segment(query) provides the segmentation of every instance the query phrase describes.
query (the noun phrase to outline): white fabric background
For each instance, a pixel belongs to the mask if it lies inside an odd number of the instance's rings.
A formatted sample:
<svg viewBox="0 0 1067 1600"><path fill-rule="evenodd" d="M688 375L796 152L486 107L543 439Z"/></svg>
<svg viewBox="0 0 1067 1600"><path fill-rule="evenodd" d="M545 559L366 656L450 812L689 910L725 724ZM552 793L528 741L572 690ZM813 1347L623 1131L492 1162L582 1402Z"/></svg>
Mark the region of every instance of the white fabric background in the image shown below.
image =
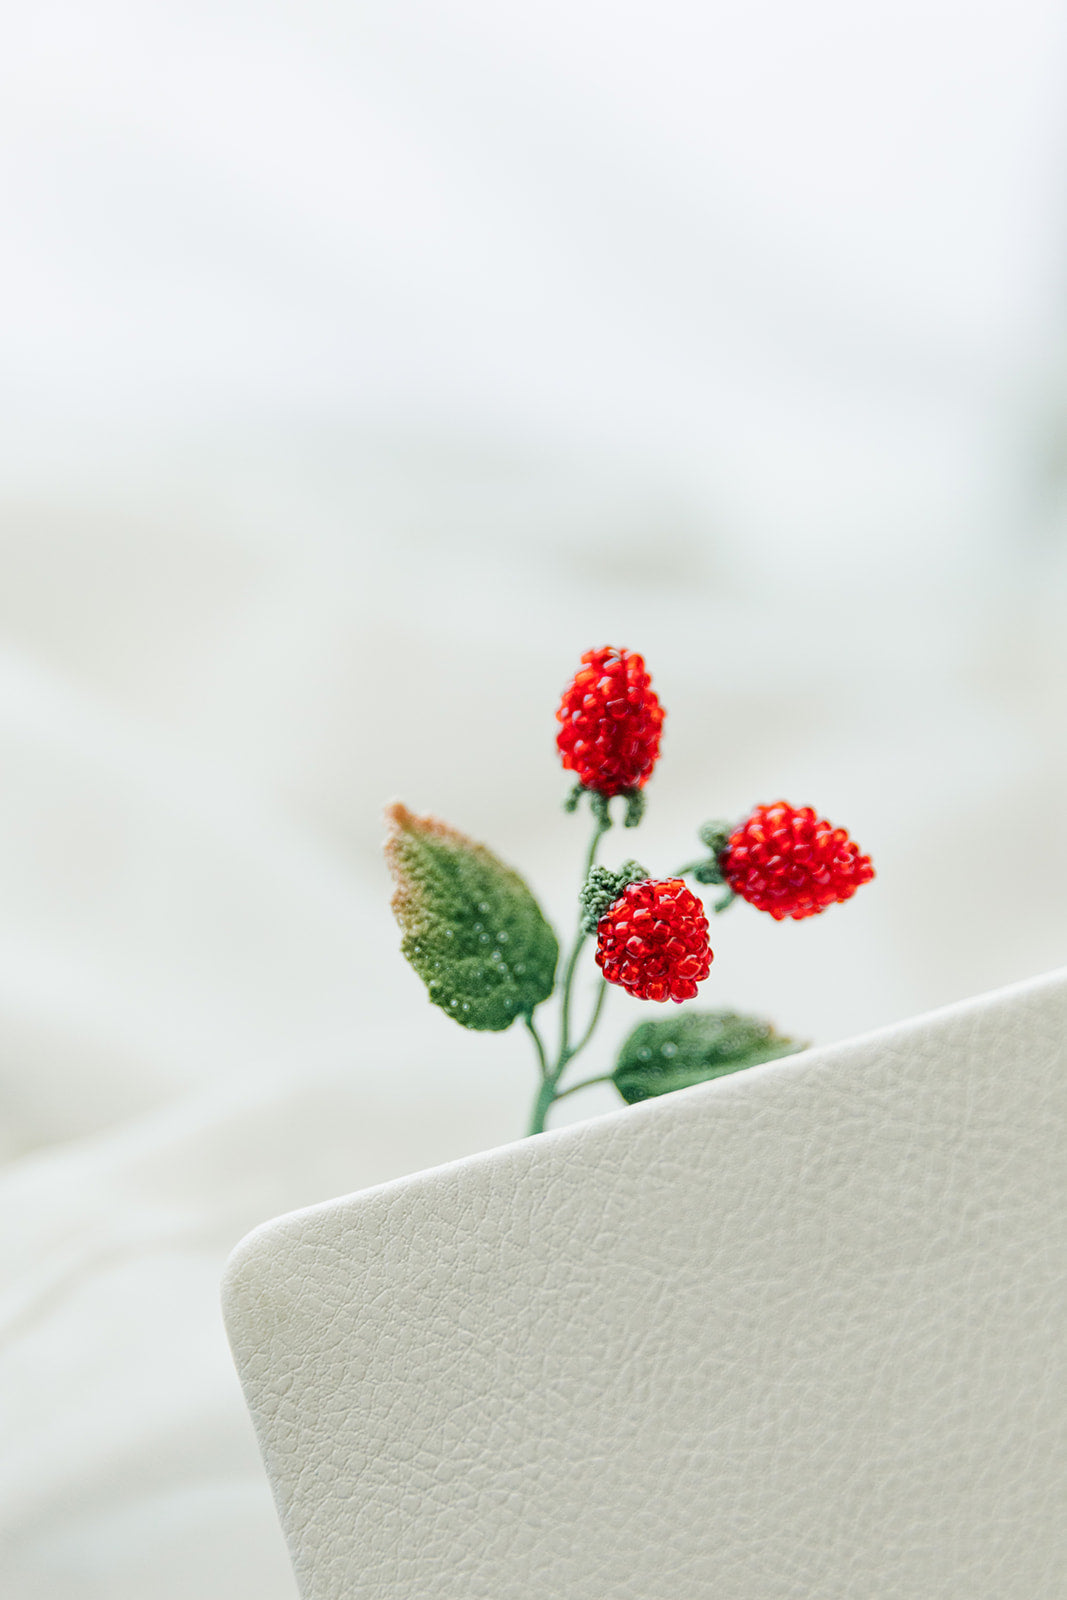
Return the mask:
<svg viewBox="0 0 1067 1600"><path fill-rule="evenodd" d="M777 928L741 906L722 922L706 1002L759 1007L797 1034L823 1042L1065 962L1067 631L1063 10L1052 4L715 5L284 4L46 4L8 11L0 70L0 716L1 1590L15 1600L280 1600L293 1590L217 1313L216 1282L229 1246L263 1217L513 1137L533 1087L523 1038L464 1035L431 1010L398 956L378 847L385 799L440 813L525 868L557 921L568 927L584 827L561 813L551 714L582 648L607 641L644 649L669 716L639 853L657 870L686 857L698 821L784 794L852 827L880 874L854 904L809 924ZM618 995L606 1031L618 1037L638 1013Z"/></svg>

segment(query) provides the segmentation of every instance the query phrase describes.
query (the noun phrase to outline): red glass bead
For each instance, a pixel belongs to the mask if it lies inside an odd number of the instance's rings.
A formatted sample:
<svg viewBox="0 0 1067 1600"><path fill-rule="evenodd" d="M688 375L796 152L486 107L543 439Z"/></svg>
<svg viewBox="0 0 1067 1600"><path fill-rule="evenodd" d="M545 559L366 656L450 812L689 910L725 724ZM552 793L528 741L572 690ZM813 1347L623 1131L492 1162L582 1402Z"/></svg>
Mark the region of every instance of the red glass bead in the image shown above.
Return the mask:
<svg viewBox="0 0 1067 1600"><path fill-rule="evenodd" d="M679 878L659 881L645 880L628 886L600 920L597 931L598 942L595 958L606 979L640 999L684 1001L696 997L698 983L707 978L713 956L709 943L707 919L701 901Z"/></svg>
<svg viewBox="0 0 1067 1600"><path fill-rule="evenodd" d="M734 831L719 859L725 880L734 893L779 921L787 917L798 920L821 913L831 904L845 901L875 875L869 856L863 855L844 829L836 828L808 807L795 808L782 801L759 807Z"/></svg>
<svg viewBox="0 0 1067 1600"><path fill-rule="evenodd" d="M639 654L609 647L585 652L578 672L564 693L557 714L557 744L564 768L575 773L583 787L610 796L642 787L650 776L658 756L664 712L651 685L651 679Z"/></svg>

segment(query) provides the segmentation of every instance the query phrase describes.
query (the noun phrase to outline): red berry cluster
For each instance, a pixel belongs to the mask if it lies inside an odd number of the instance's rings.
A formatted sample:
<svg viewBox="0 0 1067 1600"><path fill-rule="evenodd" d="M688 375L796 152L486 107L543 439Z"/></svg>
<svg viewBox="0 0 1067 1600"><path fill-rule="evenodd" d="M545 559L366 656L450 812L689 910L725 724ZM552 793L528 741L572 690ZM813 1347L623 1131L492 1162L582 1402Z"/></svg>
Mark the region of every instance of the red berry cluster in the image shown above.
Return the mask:
<svg viewBox="0 0 1067 1600"><path fill-rule="evenodd" d="M629 885L600 920L595 958L605 977L638 999L686 1001L696 996L698 983L708 977L712 959L707 919L700 899L678 878L659 881L643 881Z"/></svg>
<svg viewBox="0 0 1067 1600"><path fill-rule="evenodd" d="M788 917L798 920L821 913L832 903L845 901L875 875L869 857L862 854L845 829L835 828L809 807L795 808L782 801L758 808L733 832L719 860L726 882L737 895L778 920Z"/></svg>
<svg viewBox="0 0 1067 1600"><path fill-rule="evenodd" d="M560 726L556 739L564 768L575 772L583 787L610 797L645 785L658 756L664 714L641 655L609 647L586 652L581 658L583 664L564 694L556 716Z"/></svg>

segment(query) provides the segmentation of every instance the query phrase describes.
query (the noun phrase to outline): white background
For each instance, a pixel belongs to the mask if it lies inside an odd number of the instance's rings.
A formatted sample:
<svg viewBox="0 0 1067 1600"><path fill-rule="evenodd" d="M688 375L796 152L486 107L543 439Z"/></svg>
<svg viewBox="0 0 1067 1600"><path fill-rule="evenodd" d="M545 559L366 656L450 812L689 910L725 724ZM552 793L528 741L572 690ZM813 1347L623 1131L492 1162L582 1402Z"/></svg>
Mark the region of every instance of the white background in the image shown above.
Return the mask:
<svg viewBox="0 0 1067 1600"><path fill-rule="evenodd" d="M452 3L46 4L8 12L0 68L0 1170L2 1229L0 1588L14 1600L281 1600L293 1587L221 1332L215 1289L226 1251L266 1216L514 1137L534 1087L525 1039L451 1029L401 962L378 850L386 799L439 813L525 869L560 928L569 928L585 823L561 813L553 709L582 649L608 641L644 651L669 716L645 829L608 844L665 872L690 855L697 823L784 795L851 828L880 874L850 906L782 927L740 905L720 924L704 1003L758 1008L801 1037L828 1041L1066 962L1067 260L1064 247L1065 14L1052 3L782 4ZM615 995L606 1041L647 1013ZM560 1110L587 1116L614 1104L601 1090Z"/></svg>

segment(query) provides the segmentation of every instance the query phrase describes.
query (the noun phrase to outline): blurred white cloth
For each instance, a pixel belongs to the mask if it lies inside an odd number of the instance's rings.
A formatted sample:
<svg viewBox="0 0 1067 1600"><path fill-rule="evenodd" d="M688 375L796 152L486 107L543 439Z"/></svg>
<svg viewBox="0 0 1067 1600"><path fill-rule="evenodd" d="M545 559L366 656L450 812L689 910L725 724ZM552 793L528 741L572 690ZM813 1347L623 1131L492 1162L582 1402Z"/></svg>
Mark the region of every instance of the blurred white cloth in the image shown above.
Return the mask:
<svg viewBox="0 0 1067 1600"><path fill-rule="evenodd" d="M569 929L584 825L561 812L552 712L582 648L607 641L644 650L669 715L643 832L608 844L666 870L689 856L698 822L779 796L818 805L872 853L880 877L846 909L783 929L740 907L722 921L705 1001L761 1009L798 1036L825 1041L1064 963L1067 583L1063 535L1062 18L1053 6L734 7L485 6L137 7L109 0L91 11L50 3L10 16L0 76L5 238L0 319L0 1215L0 1591L14 1600L271 1600L293 1589L217 1316L216 1281L231 1244L263 1217L515 1136L533 1085L523 1038L465 1035L432 1010L399 956L378 849L381 804L396 795L484 839L527 872L562 931ZM617 995L604 1028L610 1044L640 1013ZM580 1117L612 1103L600 1090L559 1110Z"/></svg>

